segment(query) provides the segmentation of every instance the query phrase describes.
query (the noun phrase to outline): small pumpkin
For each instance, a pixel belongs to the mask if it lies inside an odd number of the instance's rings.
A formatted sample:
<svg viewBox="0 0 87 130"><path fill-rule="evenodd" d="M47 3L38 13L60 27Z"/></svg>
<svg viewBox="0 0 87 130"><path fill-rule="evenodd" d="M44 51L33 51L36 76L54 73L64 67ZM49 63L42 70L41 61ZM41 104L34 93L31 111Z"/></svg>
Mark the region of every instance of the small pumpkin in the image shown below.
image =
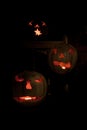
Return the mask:
<svg viewBox="0 0 87 130"><path fill-rule="evenodd" d="M49 65L54 72L61 74L66 74L64 73L68 72L73 69L76 63L77 59L77 52L76 48L69 44L61 44L60 46L60 43L57 47L53 48L49 51L49 56L48 57L49 61Z"/></svg>
<svg viewBox="0 0 87 130"><path fill-rule="evenodd" d="M13 96L14 100L17 100L15 101L25 104L23 103L28 104L32 104L36 103L40 101L42 101L42 100L46 95L47 89L47 85L45 77L41 74L37 72L31 71L32 72L28 71L24 71L24 72L18 74L14 77L13 92Z"/></svg>
<svg viewBox="0 0 87 130"><path fill-rule="evenodd" d="M48 28L46 22L44 21L39 20L41 19L37 19L33 20L30 20L28 23L28 25L31 29L31 33L32 31L33 36L38 37L46 36L48 32Z"/></svg>

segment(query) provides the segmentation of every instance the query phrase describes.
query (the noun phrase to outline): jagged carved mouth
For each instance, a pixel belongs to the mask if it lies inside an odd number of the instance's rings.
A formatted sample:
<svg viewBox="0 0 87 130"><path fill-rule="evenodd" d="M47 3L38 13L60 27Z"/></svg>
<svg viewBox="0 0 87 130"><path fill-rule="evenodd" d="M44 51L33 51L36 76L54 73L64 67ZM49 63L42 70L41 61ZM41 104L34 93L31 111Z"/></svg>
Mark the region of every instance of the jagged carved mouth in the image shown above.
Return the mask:
<svg viewBox="0 0 87 130"><path fill-rule="evenodd" d="M19 102L27 102L30 101L28 102L40 100L41 99L40 95L39 97L33 96L22 96L20 97L15 97L14 99Z"/></svg>
<svg viewBox="0 0 87 130"><path fill-rule="evenodd" d="M71 68L71 64L72 63L68 62L67 63L56 61L57 60L53 61L53 65L55 66L59 66L63 69L67 69Z"/></svg>

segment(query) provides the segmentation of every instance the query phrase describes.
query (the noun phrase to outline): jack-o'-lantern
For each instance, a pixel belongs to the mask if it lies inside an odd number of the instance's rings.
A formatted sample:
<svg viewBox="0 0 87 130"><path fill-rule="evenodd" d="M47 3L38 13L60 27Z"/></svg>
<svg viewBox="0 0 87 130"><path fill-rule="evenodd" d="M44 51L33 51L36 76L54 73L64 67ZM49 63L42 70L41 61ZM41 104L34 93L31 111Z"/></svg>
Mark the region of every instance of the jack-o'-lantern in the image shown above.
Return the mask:
<svg viewBox="0 0 87 130"><path fill-rule="evenodd" d="M70 71L71 69L72 71L72 67L73 69L75 65L77 60L77 52L76 48L69 44L60 44L62 45L58 45L57 47L51 49L49 53L49 64L52 70L57 73L61 74L65 74L65 73Z"/></svg>
<svg viewBox="0 0 87 130"><path fill-rule="evenodd" d="M13 98L18 102L24 104L34 104L43 100L46 95L47 89L47 85L45 77L41 74L37 72L31 71L32 72L28 71L24 71L24 72L18 74L14 77L13 90Z"/></svg>
<svg viewBox="0 0 87 130"><path fill-rule="evenodd" d="M48 29L47 25L45 21L41 21L37 19L36 20L32 20L28 22L28 26L30 27L32 34L34 37L42 37L47 35L48 33Z"/></svg>

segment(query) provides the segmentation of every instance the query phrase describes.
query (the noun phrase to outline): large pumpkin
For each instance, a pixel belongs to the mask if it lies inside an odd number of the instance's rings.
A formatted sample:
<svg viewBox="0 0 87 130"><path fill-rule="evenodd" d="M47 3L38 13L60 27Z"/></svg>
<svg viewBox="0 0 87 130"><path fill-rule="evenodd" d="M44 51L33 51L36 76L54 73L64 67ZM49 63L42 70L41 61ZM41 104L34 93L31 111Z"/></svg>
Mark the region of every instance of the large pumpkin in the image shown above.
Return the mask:
<svg viewBox="0 0 87 130"><path fill-rule="evenodd" d="M73 69L75 65L77 60L77 51L72 45L68 44L61 44L56 47L51 49L49 53L49 64L52 70L57 73L63 74L71 70L72 70L72 67Z"/></svg>
<svg viewBox="0 0 87 130"><path fill-rule="evenodd" d="M45 77L41 74L37 72L24 71L24 72L17 74L14 79L13 92L13 98L18 102L25 104L33 104L38 102L42 100L46 95L47 89L47 85Z"/></svg>
<svg viewBox="0 0 87 130"><path fill-rule="evenodd" d="M31 32L34 37L41 37L46 36L48 32L48 28L46 22L42 20L38 19L33 19L35 20L30 20L28 23L29 28L30 27Z"/></svg>

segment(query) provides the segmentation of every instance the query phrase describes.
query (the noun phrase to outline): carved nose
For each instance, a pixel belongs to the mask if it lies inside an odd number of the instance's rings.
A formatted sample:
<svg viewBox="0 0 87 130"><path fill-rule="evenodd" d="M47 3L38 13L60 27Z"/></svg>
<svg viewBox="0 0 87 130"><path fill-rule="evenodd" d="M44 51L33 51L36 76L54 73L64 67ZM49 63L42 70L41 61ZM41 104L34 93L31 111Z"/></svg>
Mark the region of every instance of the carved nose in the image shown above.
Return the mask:
<svg viewBox="0 0 87 130"><path fill-rule="evenodd" d="M32 89L32 87L29 80L28 82L27 80L26 85L26 89Z"/></svg>

